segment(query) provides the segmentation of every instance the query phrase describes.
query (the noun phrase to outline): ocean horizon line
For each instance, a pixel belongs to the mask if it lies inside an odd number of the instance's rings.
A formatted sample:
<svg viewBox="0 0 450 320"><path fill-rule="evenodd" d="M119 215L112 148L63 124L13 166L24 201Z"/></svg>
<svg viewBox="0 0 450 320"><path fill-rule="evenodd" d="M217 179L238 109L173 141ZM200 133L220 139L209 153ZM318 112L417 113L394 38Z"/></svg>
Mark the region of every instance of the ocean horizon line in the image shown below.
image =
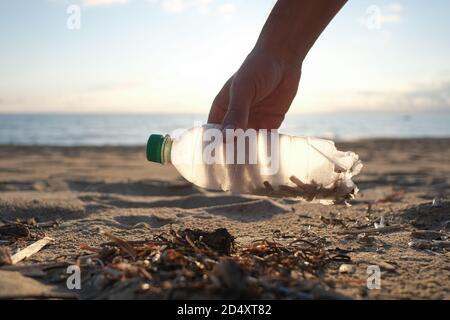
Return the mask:
<svg viewBox="0 0 450 320"><path fill-rule="evenodd" d="M0 114L0 144L39 145L140 145L145 144L150 134L170 134L175 133L181 129L186 129L206 123L207 115L194 113L124 113L118 114L96 113L19 113L17 114ZM370 138L443 138L450 137L450 112L443 113L429 112L424 113L384 112L369 113L365 112L354 112L348 113L341 112L337 113L293 114L287 116L278 132L296 136L314 136L339 141L352 141Z"/></svg>
<svg viewBox="0 0 450 320"><path fill-rule="evenodd" d="M0 111L0 116L9 115L123 115L121 114L134 115L190 115L207 116L209 112L186 112L166 111L168 112L160 111L91 111L20 111L8 112L10 111ZM416 114L439 113L450 114L450 109L413 110L408 111L404 110L355 110L343 109L345 110L321 111L291 111L286 114L286 117L292 116L303 115L336 114Z"/></svg>

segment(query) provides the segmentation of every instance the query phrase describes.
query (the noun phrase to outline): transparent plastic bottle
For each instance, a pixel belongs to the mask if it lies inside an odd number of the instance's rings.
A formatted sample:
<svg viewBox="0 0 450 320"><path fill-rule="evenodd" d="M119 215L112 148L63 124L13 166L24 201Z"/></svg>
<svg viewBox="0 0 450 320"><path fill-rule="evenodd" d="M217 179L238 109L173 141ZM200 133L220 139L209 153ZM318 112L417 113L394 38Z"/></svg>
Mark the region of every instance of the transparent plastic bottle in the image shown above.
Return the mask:
<svg viewBox="0 0 450 320"><path fill-rule="evenodd" d="M333 201L351 198L358 191L351 178L362 169L362 164L355 152L339 152L332 141L308 137L299 137L282 134L276 132L256 131L241 139L229 139L224 142L224 138L218 136L221 132L213 125L205 125L187 130L177 138L159 135L150 135L147 147L147 160L164 164L172 163L185 179L202 188L260 195L301 197L310 200L329 200Z"/></svg>

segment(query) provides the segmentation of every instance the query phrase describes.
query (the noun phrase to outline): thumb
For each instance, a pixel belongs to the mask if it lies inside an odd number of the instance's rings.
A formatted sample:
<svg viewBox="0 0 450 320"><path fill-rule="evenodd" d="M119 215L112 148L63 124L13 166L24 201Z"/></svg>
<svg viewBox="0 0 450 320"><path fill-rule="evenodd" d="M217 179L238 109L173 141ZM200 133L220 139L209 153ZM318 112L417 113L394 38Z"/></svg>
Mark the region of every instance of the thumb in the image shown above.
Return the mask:
<svg viewBox="0 0 450 320"><path fill-rule="evenodd" d="M231 129L245 129L247 128L252 97L251 93L247 90L245 90L240 86L234 83L231 87L230 94L230 98L228 108L223 120L222 126L222 130Z"/></svg>

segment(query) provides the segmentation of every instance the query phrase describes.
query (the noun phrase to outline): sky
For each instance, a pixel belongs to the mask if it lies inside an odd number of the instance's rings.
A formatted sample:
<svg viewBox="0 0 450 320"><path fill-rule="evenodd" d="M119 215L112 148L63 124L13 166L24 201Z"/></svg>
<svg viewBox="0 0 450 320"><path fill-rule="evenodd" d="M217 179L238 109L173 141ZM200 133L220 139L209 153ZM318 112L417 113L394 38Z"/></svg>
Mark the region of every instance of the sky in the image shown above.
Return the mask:
<svg viewBox="0 0 450 320"><path fill-rule="evenodd" d="M252 48L275 1L267 0L0 0L0 112L178 112L207 113L214 98L224 83L238 68ZM291 108L291 113L343 111L400 111L411 112L433 110L450 111L450 18L450 1L438 0L371 1L361 0L350 0L326 29L308 55L303 65L299 92Z"/></svg>

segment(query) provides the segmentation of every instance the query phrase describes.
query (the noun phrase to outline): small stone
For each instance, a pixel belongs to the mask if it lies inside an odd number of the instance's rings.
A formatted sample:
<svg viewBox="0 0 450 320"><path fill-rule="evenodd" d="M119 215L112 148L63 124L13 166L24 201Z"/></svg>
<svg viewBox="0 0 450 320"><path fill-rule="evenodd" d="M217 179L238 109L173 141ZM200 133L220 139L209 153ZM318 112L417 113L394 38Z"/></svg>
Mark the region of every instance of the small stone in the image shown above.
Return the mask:
<svg viewBox="0 0 450 320"><path fill-rule="evenodd" d="M356 270L355 266L350 264L342 264L339 268L339 272L341 273L345 273L350 274L354 273Z"/></svg>
<svg viewBox="0 0 450 320"><path fill-rule="evenodd" d="M441 207L443 203L443 199L438 197L437 197L433 199L432 203L432 207Z"/></svg>

